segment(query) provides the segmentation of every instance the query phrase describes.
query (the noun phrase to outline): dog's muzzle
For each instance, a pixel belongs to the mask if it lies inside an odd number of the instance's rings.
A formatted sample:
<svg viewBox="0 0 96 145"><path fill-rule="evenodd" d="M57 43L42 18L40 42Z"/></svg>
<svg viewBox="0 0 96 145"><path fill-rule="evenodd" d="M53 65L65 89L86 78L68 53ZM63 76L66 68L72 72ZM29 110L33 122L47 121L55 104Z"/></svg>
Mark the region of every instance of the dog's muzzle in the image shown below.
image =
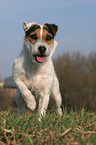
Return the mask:
<svg viewBox="0 0 96 145"><path fill-rule="evenodd" d="M45 52L46 54L46 47L44 46L39 46L38 49L39 54L34 56L36 61L39 63L43 63L45 61L46 57Z"/></svg>

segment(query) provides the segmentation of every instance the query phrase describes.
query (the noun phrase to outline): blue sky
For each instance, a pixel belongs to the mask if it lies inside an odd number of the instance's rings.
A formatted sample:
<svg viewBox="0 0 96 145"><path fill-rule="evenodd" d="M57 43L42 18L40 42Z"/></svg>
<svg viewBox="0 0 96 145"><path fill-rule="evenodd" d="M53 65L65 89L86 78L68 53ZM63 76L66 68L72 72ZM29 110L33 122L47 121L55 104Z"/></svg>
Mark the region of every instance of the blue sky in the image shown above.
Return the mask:
<svg viewBox="0 0 96 145"><path fill-rule="evenodd" d="M58 46L54 55L54 57L55 57L62 54L62 52L68 52L66 51L73 53L74 51L78 52L78 51L86 55L92 51L96 51L96 0L25 0L0 0L0 75L2 79L3 79L11 75L12 71L12 65L13 61L19 54L22 48L23 44L24 33L22 25L23 22L28 21L38 22L39 24L43 24L47 22L50 23L54 23L58 25L59 29L57 34L56 39L58 42Z"/></svg>

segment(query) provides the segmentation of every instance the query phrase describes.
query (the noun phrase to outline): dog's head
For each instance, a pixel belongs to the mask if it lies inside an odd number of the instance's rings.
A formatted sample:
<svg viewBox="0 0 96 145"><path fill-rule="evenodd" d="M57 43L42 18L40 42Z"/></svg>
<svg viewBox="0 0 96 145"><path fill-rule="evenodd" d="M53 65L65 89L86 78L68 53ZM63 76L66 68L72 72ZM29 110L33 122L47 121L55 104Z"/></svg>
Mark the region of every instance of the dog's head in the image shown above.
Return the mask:
<svg viewBox="0 0 96 145"><path fill-rule="evenodd" d="M24 21L23 26L25 33L25 44L30 54L31 58L33 62L41 63L45 62L48 57L48 56L52 56L55 49L57 45L57 43L58 42L54 41L54 38L58 29L58 26L54 24L49 24L47 23L43 25L39 25L38 23L32 22L25 22Z"/></svg>

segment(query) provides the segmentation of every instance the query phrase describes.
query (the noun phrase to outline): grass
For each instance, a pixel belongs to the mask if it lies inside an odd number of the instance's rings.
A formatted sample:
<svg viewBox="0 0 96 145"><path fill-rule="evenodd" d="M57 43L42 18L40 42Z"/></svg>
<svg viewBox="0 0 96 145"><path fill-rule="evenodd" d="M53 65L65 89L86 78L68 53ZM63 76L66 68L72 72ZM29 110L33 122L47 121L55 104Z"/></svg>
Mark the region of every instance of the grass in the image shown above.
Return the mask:
<svg viewBox="0 0 96 145"><path fill-rule="evenodd" d="M38 122L37 113L32 113L30 114L26 113L21 116L17 119L16 118L17 114L14 113L10 111L6 112L0 112L0 145L46 145L54 145L52 144L61 145L95 145L96 143L96 116L94 113L90 113L86 112L85 111L83 108L81 112L75 112L71 110L72 111L68 112L67 111L66 107L63 112L62 118L52 110L51 112L47 111L47 115L46 115L45 119L42 119L42 122Z"/></svg>

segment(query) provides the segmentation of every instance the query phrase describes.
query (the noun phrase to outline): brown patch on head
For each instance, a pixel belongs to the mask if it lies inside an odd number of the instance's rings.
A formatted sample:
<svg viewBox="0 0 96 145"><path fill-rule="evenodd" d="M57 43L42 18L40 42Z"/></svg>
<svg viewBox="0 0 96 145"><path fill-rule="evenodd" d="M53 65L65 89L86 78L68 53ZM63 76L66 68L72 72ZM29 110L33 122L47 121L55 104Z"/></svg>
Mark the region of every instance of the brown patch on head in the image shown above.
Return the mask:
<svg viewBox="0 0 96 145"><path fill-rule="evenodd" d="M39 25L37 24L38 25L34 25L30 27L28 31L25 32L26 37L26 41L27 41L33 44L33 45L38 41L36 40L40 39L40 29L41 29Z"/></svg>
<svg viewBox="0 0 96 145"><path fill-rule="evenodd" d="M47 42L48 46L49 45L53 44L54 40L54 36L55 36L58 29L58 26L54 24L50 24L46 23L43 28L43 32L42 39Z"/></svg>
<svg viewBox="0 0 96 145"><path fill-rule="evenodd" d="M42 37L43 41L44 41L49 45L53 44L54 40L53 36L45 29L43 29L43 32Z"/></svg>

